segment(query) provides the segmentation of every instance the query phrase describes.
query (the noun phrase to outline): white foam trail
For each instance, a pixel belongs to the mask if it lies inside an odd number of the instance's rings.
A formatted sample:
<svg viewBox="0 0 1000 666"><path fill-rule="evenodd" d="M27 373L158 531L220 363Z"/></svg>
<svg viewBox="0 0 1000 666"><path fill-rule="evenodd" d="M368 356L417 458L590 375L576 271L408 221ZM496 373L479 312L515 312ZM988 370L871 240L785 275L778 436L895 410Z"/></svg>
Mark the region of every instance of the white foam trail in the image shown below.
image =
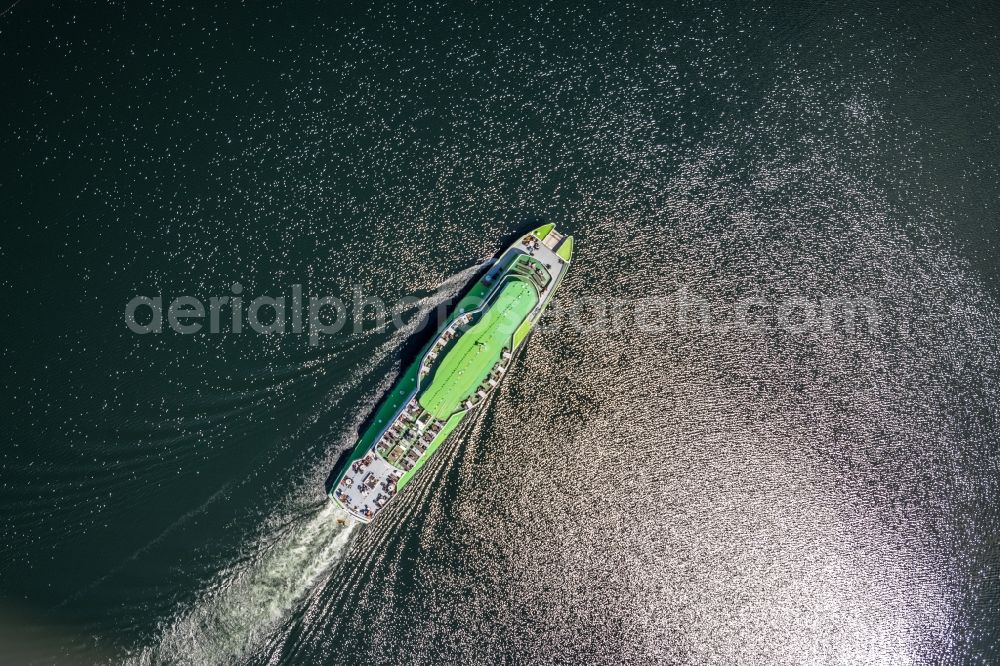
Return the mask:
<svg viewBox="0 0 1000 666"><path fill-rule="evenodd" d="M178 616L165 630L156 645L146 648L126 663L138 666L157 664L208 665L232 663L245 654L285 618L321 577L329 573L348 553L359 525L329 502L302 524L293 523L248 561L221 572L218 578L189 611ZM422 320L441 304L451 299L459 287L494 260L489 259L447 278L429 295L410 305L418 314L367 357L367 362L356 368L338 390L331 391L322 405L307 421L307 426L336 404L348 390L419 329ZM339 524L337 518L347 518L347 525ZM356 437L344 438L347 444L354 442Z"/></svg>
<svg viewBox="0 0 1000 666"><path fill-rule="evenodd" d="M337 519L347 517L331 503L327 503L323 508L300 524L292 524L288 530L249 562L225 572L222 582L212 587L190 612L181 616L167 628L157 645L145 649L128 663L139 665L168 663L173 664L209 665L230 663L245 655L249 649L278 624L310 590L320 577L328 573L348 552L358 524L349 520L343 525Z"/></svg>

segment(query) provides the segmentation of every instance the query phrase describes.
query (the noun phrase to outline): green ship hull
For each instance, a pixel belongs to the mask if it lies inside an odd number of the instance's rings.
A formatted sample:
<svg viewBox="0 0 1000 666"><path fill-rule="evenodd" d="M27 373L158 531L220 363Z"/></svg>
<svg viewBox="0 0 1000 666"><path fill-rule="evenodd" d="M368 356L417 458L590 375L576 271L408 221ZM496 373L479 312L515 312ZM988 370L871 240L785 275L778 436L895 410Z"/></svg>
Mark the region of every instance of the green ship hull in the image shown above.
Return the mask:
<svg viewBox="0 0 1000 666"><path fill-rule="evenodd" d="M368 428L364 431L330 489L330 499L357 521L370 522L412 479L468 415L480 405L503 378L514 355L541 316L569 268L573 251L573 237L560 234L551 223L533 230L508 248L491 268L457 303L455 310L382 402Z"/></svg>

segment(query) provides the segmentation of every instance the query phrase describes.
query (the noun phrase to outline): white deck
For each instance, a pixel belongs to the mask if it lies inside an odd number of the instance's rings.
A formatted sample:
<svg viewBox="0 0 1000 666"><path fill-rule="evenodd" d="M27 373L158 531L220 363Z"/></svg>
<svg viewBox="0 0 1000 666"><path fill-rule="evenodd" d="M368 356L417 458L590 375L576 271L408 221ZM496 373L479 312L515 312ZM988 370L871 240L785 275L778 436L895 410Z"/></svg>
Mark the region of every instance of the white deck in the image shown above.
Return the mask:
<svg viewBox="0 0 1000 666"><path fill-rule="evenodd" d="M340 482L333 491L334 497L352 513L365 522L370 521L381 507L396 493L396 482L402 475L402 471L394 467L371 450L365 457L353 463L345 472Z"/></svg>

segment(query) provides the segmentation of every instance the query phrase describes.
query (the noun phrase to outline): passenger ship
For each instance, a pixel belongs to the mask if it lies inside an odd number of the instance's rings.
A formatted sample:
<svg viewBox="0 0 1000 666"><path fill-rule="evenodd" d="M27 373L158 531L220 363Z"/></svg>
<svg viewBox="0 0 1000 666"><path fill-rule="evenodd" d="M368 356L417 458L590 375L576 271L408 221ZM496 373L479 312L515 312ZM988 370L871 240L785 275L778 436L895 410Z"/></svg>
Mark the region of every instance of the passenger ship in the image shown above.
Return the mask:
<svg viewBox="0 0 1000 666"><path fill-rule="evenodd" d="M371 424L361 436L330 489L330 498L355 520L366 523L374 519L419 471L471 412L481 405L503 379L516 352L539 319L568 270L573 251L573 237L560 234L551 223L527 233L504 252L480 280L475 283L457 304L452 314L379 406Z"/></svg>

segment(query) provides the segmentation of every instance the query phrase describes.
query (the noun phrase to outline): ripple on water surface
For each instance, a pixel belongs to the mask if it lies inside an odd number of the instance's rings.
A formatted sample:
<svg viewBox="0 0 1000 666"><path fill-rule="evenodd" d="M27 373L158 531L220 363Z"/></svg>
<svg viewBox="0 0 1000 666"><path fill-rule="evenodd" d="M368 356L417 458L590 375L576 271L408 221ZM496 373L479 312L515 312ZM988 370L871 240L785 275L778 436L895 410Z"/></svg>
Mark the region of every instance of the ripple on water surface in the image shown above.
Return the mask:
<svg viewBox="0 0 1000 666"><path fill-rule="evenodd" d="M45 219L42 198L78 202L80 231L52 267L100 255L113 269L65 278L120 333L121 306L134 292L221 294L238 280L250 292L280 294L299 281L317 296L360 288L388 299L460 288L480 259L538 216L576 237L574 264L556 302L501 389L374 526L345 533L318 502L327 471L388 385L408 331L331 339L321 350L298 346L293 336L141 339L94 329L72 336L22 328L24 359L52 349L44 372L21 372L24 417L13 426L18 447L3 460L17 477L3 525L11 580L22 570L73 590L73 618L141 663L395 663L957 664L996 661L998 326L995 301L958 238L984 233L976 196L996 201L995 160L947 136L958 120L979 129L968 99L998 103L995 88L985 89L978 22L935 8L935 19L960 28L954 41L882 14L828 6L723 10L696 2L668 9L631 5L510 11L507 6L374 8L331 19L288 6L247 17L251 41L227 39L234 10L148 8L143 30L116 29L93 43L107 58L89 61L72 39L49 43L53 67L69 61L75 88L40 94L35 79L8 141L29 157L10 176L14 215ZM944 61L948 96L912 76ZM4 54L35 64L36 50L11 31ZM47 564L69 550L80 557L80 574ZM70 177L65 156L80 150L87 177ZM438 294L414 307L435 308Z"/></svg>

